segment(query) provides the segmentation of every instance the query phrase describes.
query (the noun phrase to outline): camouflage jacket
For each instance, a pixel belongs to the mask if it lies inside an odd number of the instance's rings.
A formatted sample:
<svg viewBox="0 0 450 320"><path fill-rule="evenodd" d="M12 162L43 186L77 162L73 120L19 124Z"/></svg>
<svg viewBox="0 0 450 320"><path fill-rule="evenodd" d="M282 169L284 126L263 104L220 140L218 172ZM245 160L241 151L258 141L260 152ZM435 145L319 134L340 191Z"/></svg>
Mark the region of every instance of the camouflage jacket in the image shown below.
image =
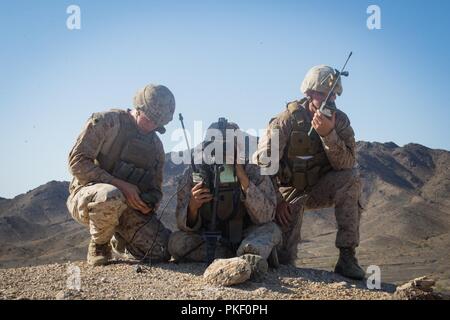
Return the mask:
<svg viewBox="0 0 450 320"><path fill-rule="evenodd" d="M335 170L352 169L356 164L356 144L353 130L350 124L350 120L343 111L337 109L335 128L326 136L320 138L328 159L333 169ZM255 155L259 160L259 156L266 150L270 149L271 143L272 130L278 129L279 135L279 154L281 158L285 153L285 149L288 145L293 126L292 121L292 117L287 109L271 119L265 134L261 139L258 145L258 149ZM305 107L306 99L302 99L300 102L303 108ZM272 176L273 180L275 180L275 176ZM280 199L278 194L278 201ZM257 160L260 165L262 164Z"/></svg>
<svg viewBox="0 0 450 320"><path fill-rule="evenodd" d="M79 136L68 157L69 169L74 178L70 185L69 190L72 195L76 193L80 188L89 184L98 183L111 183L114 177L109 173L98 165L96 160L97 156L101 153L107 154L119 133L120 125L119 113L108 111L92 115L89 119ZM151 133L155 148L154 152L156 156L158 167L156 168L155 185L162 191L163 168L165 157L163 146L159 138L155 132Z"/></svg>
<svg viewBox="0 0 450 320"><path fill-rule="evenodd" d="M273 220L275 215L276 203L276 194L273 185L269 176L261 176L259 168L256 165L248 164L245 167L245 171L249 179L249 186L242 198L245 207L252 223L256 225L264 224ZM188 207L191 196L191 190L195 184L192 181L192 168L188 167L180 178L178 184L178 192L176 212L177 225L180 230L193 232L200 230L202 225L201 216L199 215L195 226L191 229L187 224L187 217Z"/></svg>

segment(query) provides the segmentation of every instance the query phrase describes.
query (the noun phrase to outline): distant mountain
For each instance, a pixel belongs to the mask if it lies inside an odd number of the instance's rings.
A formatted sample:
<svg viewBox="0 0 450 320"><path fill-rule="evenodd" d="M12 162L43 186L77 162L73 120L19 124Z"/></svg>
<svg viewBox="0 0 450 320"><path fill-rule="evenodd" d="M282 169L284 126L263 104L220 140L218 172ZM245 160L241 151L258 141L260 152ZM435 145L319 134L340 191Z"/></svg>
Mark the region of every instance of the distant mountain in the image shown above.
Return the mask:
<svg viewBox="0 0 450 320"><path fill-rule="evenodd" d="M38 264L54 261L65 261L69 259L79 259L85 255L88 234L85 229L71 218L64 204L68 196L68 182L60 182L52 181L24 194L18 196L13 199L3 199L0 203L0 240L2 244L0 248L0 266L6 267L19 265Z"/></svg>
<svg viewBox="0 0 450 320"><path fill-rule="evenodd" d="M363 181L363 196L366 208L361 223L361 245L358 250L360 262L366 267L373 264L381 266L383 281L402 282L427 273L441 279L437 284L450 289L450 273L447 269L450 264L450 204L450 151L432 149L416 144L410 144L400 147L393 143L357 142L358 161ZM0 199L0 240L3 244L0 248L0 267L8 267L84 259L89 236L86 229L71 219L65 205L68 194L68 183L53 181L12 199ZM299 265L329 270L333 268L338 253L334 246L336 227L332 208L319 211L306 213L302 230L303 242L299 250ZM173 229L175 225L174 209L176 204L176 180L186 167L171 163L170 156L166 154L164 197L159 214L161 215L167 200L171 199L162 216L164 223Z"/></svg>

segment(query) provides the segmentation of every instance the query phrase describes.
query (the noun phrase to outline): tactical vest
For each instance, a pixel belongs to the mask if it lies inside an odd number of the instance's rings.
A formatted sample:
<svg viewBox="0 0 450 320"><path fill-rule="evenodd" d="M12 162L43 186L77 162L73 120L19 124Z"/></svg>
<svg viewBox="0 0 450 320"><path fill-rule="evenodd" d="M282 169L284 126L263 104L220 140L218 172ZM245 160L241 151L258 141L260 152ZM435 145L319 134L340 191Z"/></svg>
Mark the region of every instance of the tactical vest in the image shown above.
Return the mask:
<svg viewBox="0 0 450 320"><path fill-rule="evenodd" d="M243 230L249 226L250 226L251 222L241 196L241 188L239 182L233 183L221 183L219 190L219 201L216 222L216 230L220 231L222 236L222 242L236 249L242 240L243 236ZM212 201L203 205L199 210L203 221L202 226L202 231L209 231L209 226L212 220L213 208L214 202ZM213 194L212 183L213 176L211 171L207 165L202 165L200 169L200 173L206 185L211 191Z"/></svg>
<svg viewBox="0 0 450 320"><path fill-rule="evenodd" d="M325 173L331 170L331 166L324 150L320 137L314 129L309 137L308 133L311 127L311 122L308 112L302 105L306 100L290 102L287 106L290 120L292 124L292 130L280 164L279 179L282 186L290 187L294 187L300 192L308 192L318 181Z"/></svg>
<svg viewBox="0 0 450 320"><path fill-rule="evenodd" d="M160 191L160 186L156 185L155 177L158 174L156 170L159 166L157 153L155 151L155 142L158 138L154 136L157 133L152 132L146 135L140 134L134 120L127 111L121 110L112 110L112 112L118 112L120 121L120 128L112 146L107 153L100 153L97 157L96 162L99 166L115 177L137 186L141 192L141 199L152 207L162 199L162 194Z"/></svg>

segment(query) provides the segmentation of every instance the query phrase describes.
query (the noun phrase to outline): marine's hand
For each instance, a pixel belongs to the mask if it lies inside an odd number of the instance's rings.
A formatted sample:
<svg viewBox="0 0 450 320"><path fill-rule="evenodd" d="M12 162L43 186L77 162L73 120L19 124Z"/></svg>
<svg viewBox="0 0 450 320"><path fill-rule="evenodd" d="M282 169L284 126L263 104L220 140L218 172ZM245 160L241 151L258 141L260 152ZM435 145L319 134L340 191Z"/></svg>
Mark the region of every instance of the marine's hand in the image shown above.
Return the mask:
<svg viewBox="0 0 450 320"><path fill-rule="evenodd" d="M286 201L283 201L277 205L276 213L276 217L275 217L278 224L284 228L288 228L290 224L292 219L290 210L289 205Z"/></svg>
<svg viewBox="0 0 450 320"><path fill-rule="evenodd" d="M213 195L211 194L209 189L204 186L203 182L198 182L191 190L191 198L189 204L189 209L195 212L205 203L209 202L213 199Z"/></svg>
<svg viewBox="0 0 450 320"><path fill-rule="evenodd" d="M312 122L312 125L316 131L320 136L325 137L330 134L333 129L335 128L336 116L335 112L334 111L331 119L330 119L319 111L320 110L317 110L314 115Z"/></svg>
<svg viewBox="0 0 450 320"><path fill-rule="evenodd" d="M237 164L236 167L236 174L238 178L241 185L242 190L245 192L247 192L249 185L250 182L248 177L242 164Z"/></svg>
<svg viewBox="0 0 450 320"><path fill-rule="evenodd" d="M152 211L140 197L140 191L138 187L125 181L118 179L113 179L111 184L117 187L124 195L129 205L134 209L139 211L144 214L148 214Z"/></svg>

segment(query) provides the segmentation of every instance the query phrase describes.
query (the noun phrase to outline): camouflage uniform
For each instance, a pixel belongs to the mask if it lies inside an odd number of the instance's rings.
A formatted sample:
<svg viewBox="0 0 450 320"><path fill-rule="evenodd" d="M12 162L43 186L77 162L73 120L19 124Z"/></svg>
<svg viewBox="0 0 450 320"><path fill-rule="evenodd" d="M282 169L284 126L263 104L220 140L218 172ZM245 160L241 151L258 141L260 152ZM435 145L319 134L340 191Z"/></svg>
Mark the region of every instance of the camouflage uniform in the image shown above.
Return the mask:
<svg viewBox="0 0 450 320"><path fill-rule="evenodd" d="M276 206L276 197L273 185L269 177L260 175L258 166L249 164L245 166L245 171L250 181L248 189L241 199L252 224L243 231L243 238L236 252L231 252L226 246L219 246L216 250L216 257L225 258L247 254L255 254L267 259L271 253L272 249L281 242L281 232L278 226L273 222ZM195 226L191 228L187 224L187 217L188 207L191 196L191 190L195 184L192 181L192 169L188 168L179 181L178 190L178 198L176 212L177 224L180 231L172 233L169 242L169 251L175 259L181 258L198 262L206 260L206 249L201 237L202 221L201 215L199 215Z"/></svg>
<svg viewBox="0 0 450 320"><path fill-rule="evenodd" d="M289 228L283 230L283 244L279 251L280 262L289 263L294 262L297 256L297 246L301 239L301 228L304 210L324 208L334 206L338 229L336 244L338 248L356 247L359 243L359 224L361 212L361 208L358 203L360 192L360 183L358 171L355 167L356 163L355 152L356 145L353 131L348 118L344 112L336 110L336 126L328 136L320 138L331 168L308 192L298 192L293 186L282 186L277 176L272 177L273 182L278 188L279 192L277 198L279 204L284 198L289 204L291 212L296 214ZM291 113L286 109L270 121L266 135L260 141L257 154L258 159L266 150L270 149L272 130L277 129L279 133L279 154L282 158L288 146L293 126ZM306 108L307 98L302 100L293 102L298 108Z"/></svg>
<svg viewBox="0 0 450 320"><path fill-rule="evenodd" d="M165 156L162 144L155 130L145 135L139 134L134 119L131 115L129 110L112 110L105 112L93 114L83 129L69 155L69 169L74 177L69 188L70 194L67 202L67 206L73 218L80 223L89 227L92 244L100 246L108 245L113 235L126 243L126 249L136 258L140 259L145 257L152 259L168 260L170 257L167 250L167 245L170 233L157 218L155 212L145 215L129 206L122 192L110 183L114 178L112 171L102 167L102 159L106 159L111 155L112 160L120 142L131 148L128 140L122 137L131 137L140 143L144 143L152 151L137 156L142 163L148 163L149 171L144 171L149 174L145 185L150 184L156 193L162 195L162 179ZM135 98L138 103L135 108L143 111L147 117L151 117L155 124L163 126L171 120L174 107L174 98L168 89L162 86L154 86L150 85L139 91ZM156 97L170 98L171 113L159 111L152 105L145 105L149 101L153 103Z"/></svg>

